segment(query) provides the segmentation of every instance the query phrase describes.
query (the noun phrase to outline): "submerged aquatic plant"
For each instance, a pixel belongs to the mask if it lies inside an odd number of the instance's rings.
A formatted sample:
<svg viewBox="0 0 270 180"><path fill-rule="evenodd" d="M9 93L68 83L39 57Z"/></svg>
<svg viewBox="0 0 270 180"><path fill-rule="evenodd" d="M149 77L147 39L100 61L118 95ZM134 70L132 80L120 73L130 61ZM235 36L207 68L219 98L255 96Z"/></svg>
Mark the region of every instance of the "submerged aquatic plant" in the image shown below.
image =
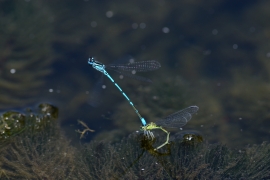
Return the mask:
<svg viewBox="0 0 270 180"><path fill-rule="evenodd" d="M59 127L56 119L58 115L58 109L52 105L46 104L40 104L39 109L40 113L29 112L23 115L21 113L9 112L3 114L0 121L3 122L3 117L6 121L5 131L0 137L6 137L0 140L1 145L0 152L0 179L61 179L66 178L73 172L74 168L72 162L75 160L72 160L74 152L71 147L68 146L68 142L61 135ZM21 119L17 120L19 116Z"/></svg>
<svg viewBox="0 0 270 180"><path fill-rule="evenodd" d="M187 142L187 139L175 141L168 145L164 152L154 151L153 145L154 141L150 141L144 138L141 134L135 133L124 139L120 143L112 145L100 142L93 142L85 146L81 152L79 160L80 168L84 171L79 178L84 179L166 179L238 179L242 177L247 179L251 178L258 179L265 179L269 178L270 158L269 157L270 145L266 143L248 148L241 152L231 150L223 145L214 145L204 144L200 142L201 137L193 138L193 142ZM256 163L250 163L250 157ZM260 149L259 154L255 152ZM159 142L159 138L154 139ZM240 173L246 171L242 174Z"/></svg>
<svg viewBox="0 0 270 180"><path fill-rule="evenodd" d="M240 151L232 150L223 145L211 145L202 142L203 138L200 134L193 132L178 133L170 138L170 143L160 149L155 150L156 145L164 142L164 137L156 134L153 140L146 139L142 131L131 134L120 142L114 144L101 141L94 141L77 148L70 146L66 138L61 135L61 131L56 120L58 109L48 104L41 104L39 108L40 113L34 113L29 110L26 114L10 112L1 117L9 117L5 122L1 118L1 128L10 133L5 140L1 139L0 158L0 179L5 179L111 179L220 179L269 179L270 163L270 144L265 143L248 147ZM11 120L21 118L18 122L24 128L20 131L8 131L15 128Z"/></svg>

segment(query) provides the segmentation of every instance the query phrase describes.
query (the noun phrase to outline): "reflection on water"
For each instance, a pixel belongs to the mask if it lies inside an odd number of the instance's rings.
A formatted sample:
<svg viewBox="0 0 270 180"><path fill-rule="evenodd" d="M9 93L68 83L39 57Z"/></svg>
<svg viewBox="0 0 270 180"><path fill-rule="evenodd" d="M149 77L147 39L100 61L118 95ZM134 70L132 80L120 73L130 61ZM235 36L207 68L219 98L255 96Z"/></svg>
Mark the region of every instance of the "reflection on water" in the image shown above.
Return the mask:
<svg viewBox="0 0 270 180"><path fill-rule="evenodd" d="M76 1L68 0L64 2L57 0L51 3L40 1L15 1L1 0L0 5L1 21L0 86L1 92L0 103L1 109L25 108L29 104L39 103L40 99L54 102L59 105L61 125L68 137L76 140L76 135L72 135L76 127L78 118L96 130L86 141L94 139L116 141L135 130L139 129L139 120L120 93L113 87L109 85L106 89L103 97L106 101L101 107L94 109L87 105L88 91L93 88L99 74L92 72L87 64L87 59L92 55L107 64L130 53L137 60L157 60L162 64L162 68L156 72L146 74L154 83L150 86L131 80L121 79L117 76L112 75L130 98L144 117L149 121L154 121L180 109L195 104L201 108L196 121L191 121L186 128L199 130L210 143L220 142L232 147L243 147L249 144L260 144L269 137L269 111L270 103L268 93L270 89L269 83L270 61L268 37L270 24L266 17L270 16L268 8L269 1L246 1L242 3L210 0L206 3L201 1L174 2L161 0L117 2L105 1Z"/></svg>
<svg viewBox="0 0 270 180"><path fill-rule="evenodd" d="M24 1L10 1L4 0L0 2L0 15L1 13L0 27L1 31L0 36L0 82L1 95L0 100L0 109L16 108L18 107L22 108L31 103L36 103L44 88L46 75L47 76L52 73L52 50L51 46L52 42L52 23L48 20L51 15L50 10L46 5L41 2L35 2L27 3Z"/></svg>

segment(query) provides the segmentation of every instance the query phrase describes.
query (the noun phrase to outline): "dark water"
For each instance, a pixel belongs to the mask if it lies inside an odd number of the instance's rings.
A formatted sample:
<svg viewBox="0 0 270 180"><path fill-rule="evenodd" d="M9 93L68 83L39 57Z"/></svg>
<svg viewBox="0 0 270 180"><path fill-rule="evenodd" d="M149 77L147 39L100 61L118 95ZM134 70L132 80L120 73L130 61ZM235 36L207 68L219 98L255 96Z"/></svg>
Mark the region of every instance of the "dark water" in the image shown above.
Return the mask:
<svg viewBox="0 0 270 180"><path fill-rule="evenodd" d="M249 144L259 144L269 139L270 112L270 92L270 51L269 47L270 25L269 18L270 14L268 1L184 1L139 0L133 1L71 1L73 0L48 2L42 1L13 1L1 0L0 4L1 20L0 86L1 92L0 102L2 111L13 109L21 110L35 105L42 102L50 102L59 108L61 126L66 136L74 141L78 141L78 134L74 131L82 126L77 124L78 119L84 121L91 129L95 129L95 133L88 133L84 141L89 141L93 139L101 140L116 141L140 128L140 121L120 92L105 78L106 88L102 94L103 103L95 109L87 103L88 92L92 90L101 74L93 69L87 63L89 56L93 56L105 64L111 63L127 55L133 56L137 61L154 59L160 62L162 66L158 71L139 74L154 81L151 85L125 78L121 80L117 74L112 75L130 98L148 122L155 121L172 113L189 106L196 105L200 107L199 111L183 129L199 131L207 142L214 143L220 142L229 146L241 148Z"/></svg>

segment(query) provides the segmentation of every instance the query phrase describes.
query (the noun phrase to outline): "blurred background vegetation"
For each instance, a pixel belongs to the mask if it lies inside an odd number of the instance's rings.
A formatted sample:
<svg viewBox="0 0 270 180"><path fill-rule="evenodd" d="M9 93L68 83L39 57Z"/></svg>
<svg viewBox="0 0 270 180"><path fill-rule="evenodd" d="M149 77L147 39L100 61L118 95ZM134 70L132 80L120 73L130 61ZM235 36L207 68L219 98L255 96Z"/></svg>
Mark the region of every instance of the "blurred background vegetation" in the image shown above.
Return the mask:
<svg viewBox="0 0 270 180"><path fill-rule="evenodd" d="M79 138L79 134L74 131L82 127L76 123L79 118L96 132L87 134L82 141L88 142L92 140L118 141L129 134L139 129L140 121L121 94L109 81L105 81L107 86L102 95L103 103L97 108L91 107L87 102L90 93L101 74L87 65L87 59L92 55L105 64L108 64L127 55L132 55L137 61L155 59L161 63L162 68L157 71L142 74L150 79L154 82L150 85L133 80L120 79L117 75L112 75L130 98L147 121L151 122L191 105L196 105L200 107L198 114L182 129L199 131L208 143L220 143L236 148L242 148L249 144L259 144L269 139L270 112L270 92L270 48L269 39L270 35L269 8L270 2L265 0L261 1L228 1L224 0L220 1L211 0L206 2L197 0L188 1L140 0L127 1L69 0L64 1L56 0L52 1L28 0L17 1L13 0L0 0L0 89L1 93L0 104L1 111L12 110L21 110L42 102L49 102L59 107L60 126L65 136L75 144Z"/></svg>

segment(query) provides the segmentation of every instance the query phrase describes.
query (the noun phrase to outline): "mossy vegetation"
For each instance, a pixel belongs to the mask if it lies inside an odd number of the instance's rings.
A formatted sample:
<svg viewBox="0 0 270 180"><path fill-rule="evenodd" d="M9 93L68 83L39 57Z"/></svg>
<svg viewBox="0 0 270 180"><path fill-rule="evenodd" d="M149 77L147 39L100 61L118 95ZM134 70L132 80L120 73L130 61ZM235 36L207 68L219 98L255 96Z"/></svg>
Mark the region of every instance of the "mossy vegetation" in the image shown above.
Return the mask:
<svg viewBox="0 0 270 180"><path fill-rule="evenodd" d="M24 122L23 131L17 132L12 135L10 130L6 141L1 138L0 175L1 179L216 179L266 179L270 178L269 174L270 166L270 144L264 143L247 147L240 150L233 150L221 144L213 145L202 142L203 137L193 132L172 136L170 143L157 151L154 150L156 146L164 141L164 137L157 135L153 141L146 138L142 132L135 132L124 138L119 142L111 144L107 142L95 141L76 147L71 146L66 138L62 136L56 117L57 108L48 104L41 104L39 113L34 113L28 110L22 117L20 122ZM8 121L11 121L10 117L17 119L19 113L7 112L1 117L9 117ZM14 128L11 123L3 127L7 127Z"/></svg>

